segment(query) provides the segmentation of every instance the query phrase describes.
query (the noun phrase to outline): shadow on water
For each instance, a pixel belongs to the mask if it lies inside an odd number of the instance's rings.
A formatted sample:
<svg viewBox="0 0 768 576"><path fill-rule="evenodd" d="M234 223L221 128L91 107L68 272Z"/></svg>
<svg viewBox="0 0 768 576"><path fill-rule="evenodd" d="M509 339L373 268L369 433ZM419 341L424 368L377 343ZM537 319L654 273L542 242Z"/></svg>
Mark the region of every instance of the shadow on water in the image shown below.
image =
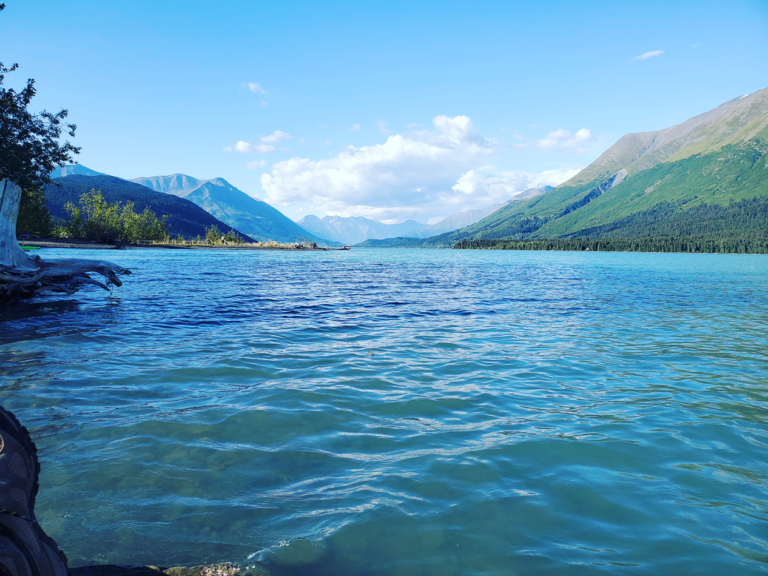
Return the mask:
<svg viewBox="0 0 768 576"><path fill-rule="evenodd" d="M50 300L45 299L16 302L0 307L0 346L21 342L39 340L60 336L71 336L96 331L110 322L110 318L119 308L121 301L116 298L109 298L99 305L74 299Z"/></svg>

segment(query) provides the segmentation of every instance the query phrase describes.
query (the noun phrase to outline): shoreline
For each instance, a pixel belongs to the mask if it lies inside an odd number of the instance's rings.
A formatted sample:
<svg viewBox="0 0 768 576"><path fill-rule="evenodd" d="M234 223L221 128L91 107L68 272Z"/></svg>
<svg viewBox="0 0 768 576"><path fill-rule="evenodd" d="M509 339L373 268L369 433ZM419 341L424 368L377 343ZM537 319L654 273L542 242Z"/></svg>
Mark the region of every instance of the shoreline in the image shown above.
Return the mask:
<svg viewBox="0 0 768 576"><path fill-rule="evenodd" d="M20 245L38 248L54 248L120 250L126 249L149 248L158 249L229 250L264 251L321 252L330 251L344 251L340 248L296 248L292 246L259 246L251 244L213 245L206 245L160 244L129 244L119 245L99 243L85 240L65 239L35 239L33 240L19 240Z"/></svg>

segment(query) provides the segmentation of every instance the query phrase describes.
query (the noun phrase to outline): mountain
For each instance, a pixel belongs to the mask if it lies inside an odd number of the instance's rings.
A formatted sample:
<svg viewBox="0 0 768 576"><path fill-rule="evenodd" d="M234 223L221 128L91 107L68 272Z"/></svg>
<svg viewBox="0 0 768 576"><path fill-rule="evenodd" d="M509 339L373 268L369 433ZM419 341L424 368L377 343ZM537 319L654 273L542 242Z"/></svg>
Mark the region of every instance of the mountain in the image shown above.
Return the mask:
<svg viewBox="0 0 768 576"><path fill-rule="evenodd" d="M459 240L594 237L626 238L659 234L695 235L708 234L719 237L758 234L768 237L768 223L760 217L763 203L768 205L768 88L734 99L715 109L663 130L625 135L579 174L547 193L528 200L514 200L482 220L465 228L428 239L424 245L447 246Z"/></svg>
<svg viewBox="0 0 768 576"><path fill-rule="evenodd" d="M402 235L417 238L425 238L456 230L473 224L499 209L504 204L496 204L485 208L470 210L455 213L432 225L427 226L409 235Z"/></svg>
<svg viewBox="0 0 768 576"><path fill-rule="evenodd" d="M329 243L321 237L310 234L304 229L267 203L252 197L231 185L226 180L219 178L204 180L181 174L167 176L141 177L130 181L157 191L189 200L226 224L258 240L273 240L281 242L293 242L299 237L322 243Z"/></svg>
<svg viewBox="0 0 768 576"><path fill-rule="evenodd" d="M53 170L50 174L51 179L76 175L87 176L97 176L104 175L103 173L97 172L79 164L61 166Z"/></svg>
<svg viewBox="0 0 768 576"><path fill-rule="evenodd" d="M168 215L168 232L173 236L180 235L186 238L193 238L199 235L204 237L207 228L215 226L224 233L232 227L220 221L191 201L155 191L141 185L112 176L102 175L89 176L78 174L53 179L53 183L45 187L46 204L52 216L58 218L69 218L63 206L70 201L76 206L81 195L93 189L101 190L104 197L110 203L118 202L122 203L133 202L135 211L140 214L147 207L158 216ZM253 240L238 230L247 242Z"/></svg>
<svg viewBox="0 0 768 576"><path fill-rule="evenodd" d="M310 233L345 244L355 244L368 239L382 239L400 236L407 236L424 227L424 224L411 220L398 224L387 224L363 217L351 217L327 216L320 218L313 215L309 215L297 222L301 227Z"/></svg>

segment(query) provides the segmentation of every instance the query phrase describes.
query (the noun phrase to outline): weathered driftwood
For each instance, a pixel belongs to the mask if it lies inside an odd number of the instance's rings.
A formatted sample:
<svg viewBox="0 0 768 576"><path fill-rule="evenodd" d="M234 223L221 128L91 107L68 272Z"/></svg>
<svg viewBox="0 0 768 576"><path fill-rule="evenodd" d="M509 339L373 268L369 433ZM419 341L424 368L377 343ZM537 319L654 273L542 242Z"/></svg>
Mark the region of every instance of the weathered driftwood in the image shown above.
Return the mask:
<svg viewBox="0 0 768 576"><path fill-rule="evenodd" d="M7 179L2 179L0 183L0 304L14 297L27 298L46 291L60 292L71 294L83 286L91 284L109 290L109 285L122 286L118 276L131 273L130 271L114 264L103 261L68 259L45 261L37 257L31 257L21 249L16 238L16 224L22 192L19 186ZM103 282L92 279L88 273L100 274L107 279Z"/></svg>

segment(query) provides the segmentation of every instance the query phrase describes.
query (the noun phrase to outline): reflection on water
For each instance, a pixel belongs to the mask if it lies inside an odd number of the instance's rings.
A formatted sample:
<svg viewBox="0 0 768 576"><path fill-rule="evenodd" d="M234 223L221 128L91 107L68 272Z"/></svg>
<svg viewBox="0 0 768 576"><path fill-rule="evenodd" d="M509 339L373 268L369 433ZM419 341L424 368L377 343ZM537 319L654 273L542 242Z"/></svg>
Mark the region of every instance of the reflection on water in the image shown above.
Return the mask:
<svg viewBox="0 0 768 576"><path fill-rule="evenodd" d="M252 563L274 574L499 574L637 572L657 574L704 573L763 573L768 565L768 458L768 334L768 272L765 257L612 254L354 250L346 253L195 253L134 250L115 255L136 273L111 298L99 291L82 292L69 301L52 297L0 312L0 373L3 401L31 427L41 449L44 468L38 515L77 566L97 562L173 565L229 560ZM227 258L227 277L220 276L220 258Z"/></svg>

